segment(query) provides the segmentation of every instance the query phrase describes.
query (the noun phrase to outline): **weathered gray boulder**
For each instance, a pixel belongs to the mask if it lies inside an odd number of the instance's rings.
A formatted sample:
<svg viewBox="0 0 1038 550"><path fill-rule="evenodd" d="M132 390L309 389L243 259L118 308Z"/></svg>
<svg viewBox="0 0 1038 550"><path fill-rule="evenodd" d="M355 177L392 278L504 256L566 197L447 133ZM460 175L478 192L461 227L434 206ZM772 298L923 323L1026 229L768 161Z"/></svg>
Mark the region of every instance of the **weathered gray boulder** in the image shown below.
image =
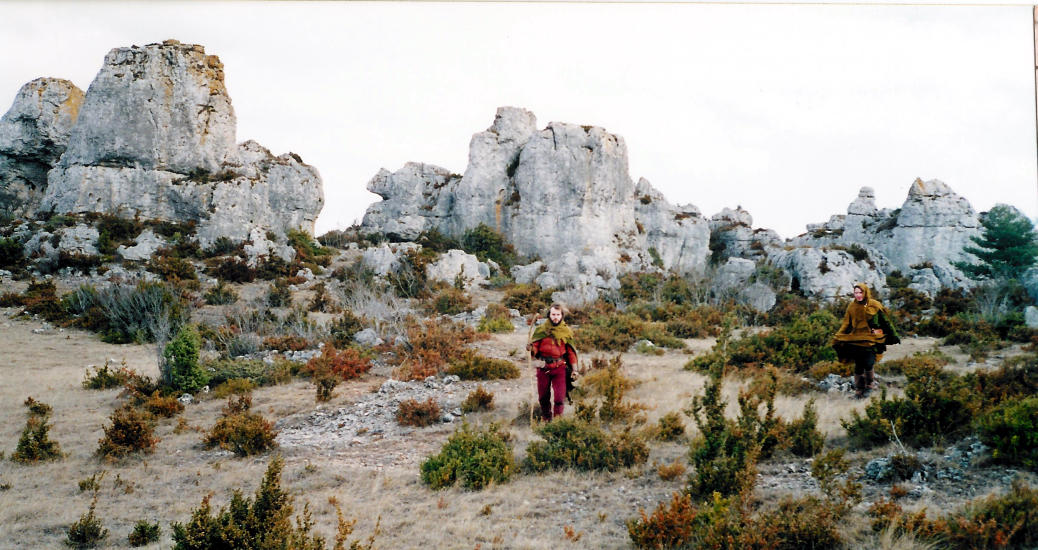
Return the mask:
<svg viewBox="0 0 1038 550"><path fill-rule="evenodd" d="M126 260L141 261L148 261L156 251L167 244L166 240L156 234L150 229L145 229L134 239L135 243L133 246L119 246L116 251L119 256Z"/></svg>
<svg viewBox="0 0 1038 550"><path fill-rule="evenodd" d="M807 297L822 299L831 299L848 296L854 284L862 281L874 289L885 288L885 278L865 260L857 261L846 251L805 247L776 251L769 256L772 264L787 271L791 277L791 287L802 292Z"/></svg>
<svg viewBox="0 0 1038 550"><path fill-rule="evenodd" d="M710 227L708 222L702 217L698 208L690 204L673 206L646 179L640 178L635 189L636 200L634 204L635 223L639 236L644 236L644 244L633 238L632 244L639 253L647 254L648 258L642 256L639 263L665 267L680 273L697 273L703 271L709 256Z"/></svg>
<svg viewBox="0 0 1038 550"><path fill-rule="evenodd" d="M407 242L403 243L383 244L377 247L372 247L364 250L361 257L361 261L362 265L370 269L377 275L384 276L397 271L401 266L401 257L408 252L421 249L420 245L414 243Z"/></svg>
<svg viewBox="0 0 1038 550"><path fill-rule="evenodd" d="M99 237L99 233L97 229L91 226L83 224L78 224L72 227L68 227L58 231L60 238L58 245L59 252L64 252L70 254L92 256L99 254L96 246Z"/></svg>
<svg viewBox="0 0 1038 550"><path fill-rule="evenodd" d="M710 235L710 252L712 261L721 262L728 258L742 258L756 261L767 257L769 251L782 245L783 241L775 231L761 228L754 230L752 226L752 216L739 205L733 210L726 207L709 219Z"/></svg>
<svg viewBox="0 0 1038 550"><path fill-rule="evenodd" d="M1032 328L1038 328L1038 307L1032 306L1027 306L1025 309L1025 322L1027 327Z"/></svg>
<svg viewBox="0 0 1038 550"><path fill-rule="evenodd" d="M478 286L486 281L490 275L490 268L485 262L480 262L478 258L461 250L450 250L445 253L441 254L439 258L426 266L426 275L429 280L446 282L452 285L460 276L464 281L465 289L470 289Z"/></svg>
<svg viewBox="0 0 1038 550"><path fill-rule="evenodd" d="M47 184L47 173L66 150L72 128L77 120L84 95L82 91L69 81L55 78L39 78L24 85L19 91L11 107L0 119L0 213L12 216L31 216L36 210Z"/></svg>
<svg viewBox="0 0 1038 550"><path fill-rule="evenodd" d="M542 273L548 269L544 262L539 260L529 264L513 266L510 271L511 275L518 284L530 284Z"/></svg>
<svg viewBox="0 0 1038 550"><path fill-rule="evenodd" d="M40 207L58 212L102 212L164 220L197 223L199 243L205 248L221 236L241 243L255 226L282 236L291 229L310 232L323 203L320 175L293 153L276 157L253 141L235 145L235 115L223 81L223 65L216 56L206 55L203 46L167 42L113 50L105 57L105 63L88 90L66 150L48 176L48 185Z"/></svg>
<svg viewBox="0 0 1038 550"><path fill-rule="evenodd" d="M246 263L251 267L256 267L259 263L261 259L266 258L278 257L286 261L290 261L294 259L296 253L294 248L285 243L280 243L269 240L266 236L266 232L260 228L255 227L250 230L248 241L243 245L243 249L246 255Z"/></svg>
<svg viewBox="0 0 1038 550"><path fill-rule="evenodd" d="M755 282L740 289L735 297L738 302L748 306L758 312L763 313L771 310L775 305L777 301L777 294L774 289L770 286L762 282Z"/></svg>
<svg viewBox="0 0 1038 550"><path fill-rule="evenodd" d="M434 228L444 233L451 214L451 193L462 178L448 170L431 164L408 162L400 169L392 173L382 168L367 184L368 190L382 197L383 201L375 203L368 208L363 221L365 229L374 230L395 239L414 240L424 231Z"/></svg>
<svg viewBox="0 0 1038 550"><path fill-rule="evenodd" d="M754 261L742 258L729 258L726 262L718 267L713 278L713 289L716 294L730 294L736 292L740 289L748 284L756 269L756 264Z"/></svg>

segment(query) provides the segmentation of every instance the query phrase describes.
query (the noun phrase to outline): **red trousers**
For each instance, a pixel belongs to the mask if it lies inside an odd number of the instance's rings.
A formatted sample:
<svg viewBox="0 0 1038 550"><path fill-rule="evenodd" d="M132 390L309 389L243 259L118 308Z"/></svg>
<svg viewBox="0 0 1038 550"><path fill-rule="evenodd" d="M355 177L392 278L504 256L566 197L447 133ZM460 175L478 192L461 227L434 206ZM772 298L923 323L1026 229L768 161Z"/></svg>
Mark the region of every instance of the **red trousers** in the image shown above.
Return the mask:
<svg viewBox="0 0 1038 550"><path fill-rule="evenodd" d="M536 376L539 401L542 417L548 420L563 414L566 391L566 362L557 362L551 369L544 366L537 369ZM552 400L552 392L554 396L554 404Z"/></svg>

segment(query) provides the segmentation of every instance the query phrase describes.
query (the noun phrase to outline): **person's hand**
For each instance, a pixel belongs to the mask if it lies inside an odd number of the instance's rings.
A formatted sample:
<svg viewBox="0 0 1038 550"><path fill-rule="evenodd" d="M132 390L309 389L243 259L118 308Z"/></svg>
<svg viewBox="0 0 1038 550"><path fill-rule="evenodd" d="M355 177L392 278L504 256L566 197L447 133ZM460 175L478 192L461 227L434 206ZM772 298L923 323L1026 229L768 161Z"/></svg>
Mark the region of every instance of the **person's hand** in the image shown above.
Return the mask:
<svg viewBox="0 0 1038 550"><path fill-rule="evenodd" d="M878 329L872 329L872 333L875 335L879 336L883 336L883 331L884 330L876 328Z"/></svg>
<svg viewBox="0 0 1038 550"><path fill-rule="evenodd" d="M532 344L530 343L529 342L526 346L526 350L528 351L532 351Z"/></svg>

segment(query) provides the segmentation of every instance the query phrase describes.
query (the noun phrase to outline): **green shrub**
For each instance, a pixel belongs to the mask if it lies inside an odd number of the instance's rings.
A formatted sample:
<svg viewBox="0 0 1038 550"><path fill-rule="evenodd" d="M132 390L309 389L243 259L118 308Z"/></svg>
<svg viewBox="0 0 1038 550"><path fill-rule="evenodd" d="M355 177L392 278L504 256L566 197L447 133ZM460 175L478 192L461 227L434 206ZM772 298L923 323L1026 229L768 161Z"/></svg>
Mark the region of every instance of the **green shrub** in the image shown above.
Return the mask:
<svg viewBox="0 0 1038 550"><path fill-rule="evenodd" d="M520 372L518 368L512 361L485 357L475 352L468 351L460 358L452 362L446 373L459 376L462 380L483 380L512 379L519 378Z"/></svg>
<svg viewBox="0 0 1038 550"><path fill-rule="evenodd" d="M645 442L628 431L615 434L608 434L600 428L580 419L563 417L545 424L536 429L536 433L542 437L545 441L534 441L529 444L523 464L526 469L539 472L551 469L600 470L614 471L646 462L649 451Z"/></svg>
<svg viewBox="0 0 1038 550"><path fill-rule="evenodd" d="M314 294L310 302L307 307L308 311L330 313L338 313L341 309L337 302L328 291L324 282L320 282L313 286L312 289Z"/></svg>
<svg viewBox="0 0 1038 550"><path fill-rule="evenodd" d="M102 340L109 343L143 343L153 341L167 332L174 333L186 322L190 314L181 291L158 282L141 282L135 286L125 285L111 285L100 289L86 285L62 298L64 305L71 313L79 315L76 325L102 334Z"/></svg>
<svg viewBox="0 0 1038 550"><path fill-rule="evenodd" d="M65 544L71 547L79 549L94 548L103 540L108 536L108 530L104 528L100 519L96 516L95 511L97 500L96 491L87 513L82 516L68 528Z"/></svg>
<svg viewBox="0 0 1038 550"><path fill-rule="evenodd" d="M429 320L409 322L406 328L407 339L409 345L398 348L398 356L401 361L401 366L396 375L398 379L409 380L423 379L429 376L439 374L446 366L462 360L473 353L464 346L486 336L478 333L469 326L444 320ZM491 364L479 361L478 368L491 368ZM502 366L495 363L495 369Z"/></svg>
<svg viewBox="0 0 1038 550"><path fill-rule="evenodd" d="M193 393L199 390L208 383L209 379L208 373L199 366L199 350L201 342L197 329L191 325L184 325L177 334L164 348L161 368L163 381L174 390Z"/></svg>
<svg viewBox="0 0 1038 550"><path fill-rule="evenodd" d="M518 284L506 290L503 305L508 308L517 310L523 315L527 315L545 312L552 303L552 289L542 289L536 285L532 284Z"/></svg>
<svg viewBox="0 0 1038 550"><path fill-rule="evenodd" d="M606 351L625 351L633 345L636 341L644 339L649 340L658 346L670 348L684 348L684 342L668 334L663 323L647 322L632 314L621 313L609 315L596 315L592 316L590 323L583 325L575 331L576 341L576 347L583 349L596 349Z"/></svg>
<svg viewBox="0 0 1038 550"><path fill-rule="evenodd" d="M494 394L485 390L481 384L476 389L469 393L469 394L463 402L461 406L462 412L467 413L492 410L494 407L493 402Z"/></svg>
<svg viewBox="0 0 1038 550"><path fill-rule="evenodd" d="M187 260L170 254L169 250L161 249L148 261L147 270L156 274L164 281L170 282L191 281L197 280L198 276L193 264Z"/></svg>
<svg viewBox="0 0 1038 550"><path fill-rule="evenodd" d="M206 273L211 276L223 281L227 281L235 283L248 283L254 281L258 276L257 270L249 266L247 262L237 257L228 257L226 258L212 258L206 261Z"/></svg>
<svg viewBox="0 0 1038 550"><path fill-rule="evenodd" d="M806 457L812 457L821 451L824 445L824 436L817 428L817 414L814 399L810 399L804 406L801 417L789 423L787 430L787 435L790 451L797 456Z"/></svg>
<svg viewBox="0 0 1038 550"><path fill-rule="evenodd" d="M284 307L291 306L292 300L291 291L287 282L284 278L278 278L272 283L267 296L267 303L272 307Z"/></svg>
<svg viewBox="0 0 1038 550"><path fill-rule="evenodd" d="M929 364L921 364L905 373L908 380L903 398L888 398L884 389L879 399L873 399L866 407L864 417L854 410L850 419L840 420L852 444L864 448L885 443L893 439L893 429L902 442L909 445L928 445L963 433L968 427L978 406L978 397L968 386L963 378L941 371L940 367Z"/></svg>
<svg viewBox="0 0 1038 550"><path fill-rule="evenodd" d="M32 463L62 458L60 446L49 438L49 432L50 426L48 422L51 411L51 406L28 397L24 403L29 410L26 425L22 432L14 452L11 456L11 460L23 463Z"/></svg>
<svg viewBox="0 0 1038 550"><path fill-rule="evenodd" d="M396 414L396 419L399 424L405 426L424 427L432 425L440 421L441 413L440 408L435 399L431 397L425 401L421 402L413 399L401 401L398 406Z"/></svg>
<svg viewBox="0 0 1038 550"><path fill-rule="evenodd" d="M493 483L505 483L516 472L517 466L510 443L510 436L495 424L481 430L473 430L467 423L451 435L438 454L428 457L420 466L422 481L435 490L451 486L459 482L463 488L478 491Z"/></svg>
<svg viewBox="0 0 1038 550"><path fill-rule="evenodd" d="M906 371L911 372L923 367L940 368L950 363L952 359L939 350L930 350L932 351L917 352L910 356L895 360L882 361L875 366L875 371L882 374L897 375L905 374Z"/></svg>
<svg viewBox="0 0 1038 550"><path fill-rule="evenodd" d="M149 414L134 408L128 405L124 405L114 411L111 417L112 424L104 426L104 437L100 439L97 453L100 457L114 459L124 457L137 452L149 453L153 452L157 439L154 435L153 417Z"/></svg>
<svg viewBox="0 0 1038 550"><path fill-rule="evenodd" d="M661 441L675 441L685 436L686 432L684 423L680 414L676 412L669 412L658 419L657 436Z"/></svg>
<svg viewBox="0 0 1038 550"><path fill-rule="evenodd" d="M287 382L298 368L297 364L284 360L278 360L270 365L259 359L215 359L202 362L202 369L209 374L209 384L214 388L233 379L242 379L249 380L257 386L265 386Z"/></svg>
<svg viewBox="0 0 1038 550"><path fill-rule="evenodd" d="M473 306L471 297L461 289L450 287L446 287L437 292L432 298L430 310L435 313L450 315L454 315L471 310Z"/></svg>
<svg viewBox="0 0 1038 550"><path fill-rule="evenodd" d="M14 272L22 270L25 265L25 259L23 253L23 245L15 239L0 237L0 269L8 270Z"/></svg>
<svg viewBox="0 0 1038 550"><path fill-rule="evenodd" d="M56 287L54 281L41 281L31 280L26 290L19 299L19 305L23 306L22 314L33 315L38 315L51 322L60 322L66 320L69 316L61 301L56 295Z"/></svg>
<svg viewBox="0 0 1038 550"><path fill-rule="evenodd" d="M363 319L357 316L350 310L344 310L341 316L331 323L329 327L330 334L334 345L338 348L345 348L349 346L353 343L353 336L364 328L366 323Z"/></svg>
<svg viewBox="0 0 1038 550"><path fill-rule="evenodd" d="M141 402L142 409L156 417L171 418L183 412L184 406L175 396L163 396L157 391Z"/></svg>
<svg viewBox="0 0 1038 550"><path fill-rule="evenodd" d="M273 428L273 423L264 419L261 415L251 412L252 400L250 395L241 395L236 398L231 396L223 409L221 416L205 435L203 442L207 448L217 447L234 452L239 457L258 454L277 446L275 439L277 433Z"/></svg>
<svg viewBox="0 0 1038 550"><path fill-rule="evenodd" d="M600 396L601 400L591 404L584 403L586 409L580 412L586 415L586 420L592 420L597 409L597 416L603 423L626 422L633 420L636 414L646 407L624 400L627 391L635 387L635 381L625 376L621 371L623 366L621 356L618 355L608 361L603 358L592 358L590 372L582 378L581 390L587 397L594 398Z"/></svg>
<svg viewBox="0 0 1038 550"><path fill-rule="evenodd" d="M489 260L497 263L503 271L508 272L518 259L514 247L508 243L500 233L481 222L477 227L465 231L461 239L462 249L471 254L476 255L479 260L485 262Z"/></svg>
<svg viewBox="0 0 1038 550"><path fill-rule="evenodd" d="M262 550L276 548L287 548L303 550L322 550L326 548L324 538L311 533L313 523L308 505L304 506L301 516L293 523L294 508L292 495L281 488L281 476L284 462L280 457L275 457L269 464L263 479L253 498L244 497L240 490L235 490L228 505L213 514L209 496L204 497L199 508L194 510L190 519L185 525L175 521L171 526L174 550L206 550L216 548L233 548L237 550ZM336 548L345 548L346 539L352 531L353 522L343 520L341 511L337 510L339 517ZM355 541L348 548L371 550L373 543L373 535L365 546Z"/></svg>
<svg viewBox="0 0 1038 550"><path fill-rule="evenodd" d="M978 435L983 442L992 448L992 458L1000 462L1022 466L1038 472L1038 397L1030 397L1022 400L1004 402L981 416L976 421Z"/></svg>
<svg viewBox="0 0 1038 550"><path fill-rule="evenodd" d="M487 305L483 318L479 322L476 329L480 332L498 333L514 331L514 326L512 325L511 318L508 308L500 304L492 303Z"/></svg>
<svg viewBox="0 0 1038 550"><path fill-rule="evenodd" d="M146 545L154 542L158 542L161 530L159 523L150 523L145 520L138 520L128 537L128 541L131 547L137 547Z"/></svg>
<svg viewBox="0 0 1038 550"><path fill-rule="evenodd" d="M217 284L204 294L204 299L208 305L225 305L235 303L239 298L238 293L231 287L227 285L223 279L220 279Z"/></svg>
<svg viewBox="0 0 1038 550"><path fill-rule="evenodd" d="M123 386L127 381L131 372L125 365L118 369L111 369L107 360L102 367L93 367L93 373L88 368L82 385L84 389L110 389Z"/></svg>

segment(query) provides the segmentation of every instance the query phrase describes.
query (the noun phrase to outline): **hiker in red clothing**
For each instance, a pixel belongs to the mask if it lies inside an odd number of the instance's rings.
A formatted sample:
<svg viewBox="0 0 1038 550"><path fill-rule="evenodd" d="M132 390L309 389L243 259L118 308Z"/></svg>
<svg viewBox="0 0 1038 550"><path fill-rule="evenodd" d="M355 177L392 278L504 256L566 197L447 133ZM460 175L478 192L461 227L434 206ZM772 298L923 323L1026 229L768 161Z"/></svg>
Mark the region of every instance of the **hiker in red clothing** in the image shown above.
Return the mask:
<svg viewBox="0 0 1038 550"><path fill-rule="evenodd" d="M548 320L536 328L527 347L533 357L544 362L537 369L536 376L539 401L542 416L546 421L563 414L564 400L568 395L573 369L577 362L577 355L572 343L574 337L573 332L563 319L565 311L561 304L556 303L549 308ZM554 403L551 402L554 394Z"/></svg>

